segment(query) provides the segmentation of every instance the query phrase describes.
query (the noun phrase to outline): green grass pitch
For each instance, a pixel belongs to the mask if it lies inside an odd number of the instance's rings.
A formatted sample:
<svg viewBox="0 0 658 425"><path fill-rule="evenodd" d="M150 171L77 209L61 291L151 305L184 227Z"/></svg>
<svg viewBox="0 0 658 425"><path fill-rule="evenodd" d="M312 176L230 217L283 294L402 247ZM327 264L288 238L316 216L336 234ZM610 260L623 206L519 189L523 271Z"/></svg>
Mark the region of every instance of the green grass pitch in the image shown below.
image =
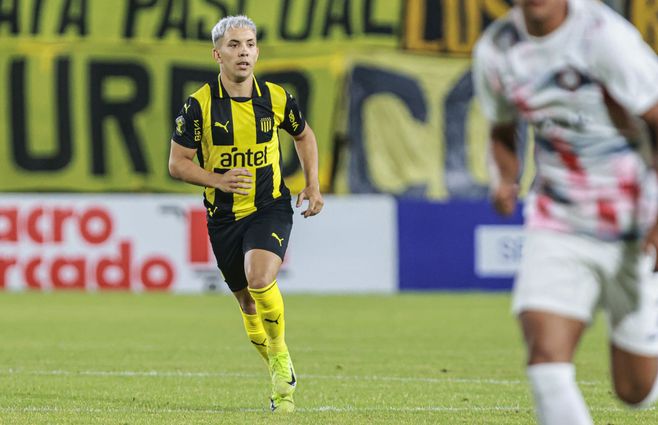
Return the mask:
<svg viewBox="0 0 658 425"><path fill-rule="evenodd" d="M524 354L517 325L509 313L508 294L409 294L390 296L286 296L287 338L298 374L297 413L274 417L268 410L268 378L266 368L244 335L237 305L230 295L183 296L179 295L0 293L0 424L257 424L534 424L530 395L523 368ZM602 317L598 319L582 343L576 362L579 383L597 424L658 424L658 410L630 411L612 398L608 370L608 353Z"/></svg>

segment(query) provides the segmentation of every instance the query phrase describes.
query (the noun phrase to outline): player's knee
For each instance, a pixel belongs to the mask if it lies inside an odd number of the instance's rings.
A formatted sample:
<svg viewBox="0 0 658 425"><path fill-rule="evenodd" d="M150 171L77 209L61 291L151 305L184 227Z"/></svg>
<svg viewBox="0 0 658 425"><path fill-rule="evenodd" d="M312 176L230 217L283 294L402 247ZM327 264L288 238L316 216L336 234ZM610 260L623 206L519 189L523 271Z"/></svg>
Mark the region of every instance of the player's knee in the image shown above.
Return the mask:
<svg viewBox="0 0 658 425"><path fill-rule="evenodd" d="M247 273L247 278L250 288L255 289L265 288L273 282L274 278L273 278L262 273L258 273L254 272L255 273Z"/></svg>
<svg viewBox="0 0 658 425"><path fill-rule="evenodd" d="M559 349L553 345L538 341L529 346L529 355L528 362L529 364L552 363L571 362L571 357L568 352Z"/></svg>
<svg viewBox="0 0 658 425"><path fill-rule="evenodd" d="M627 404L632 406L637 405L645 399L649 393L650 388L647 389L636 385L622 385L615 383L615 392L620 400Z"/></svg>
<svg viewBox="0 0 658 425"><path fill-rule="evenodd" d="M634 407L647 407L645 406L655 400L647 400L648 397L652 389L651 383L645 382L641 382L630 379L619 382L618 380L614 384L614 389L617 396L624 403Z"/></svg>

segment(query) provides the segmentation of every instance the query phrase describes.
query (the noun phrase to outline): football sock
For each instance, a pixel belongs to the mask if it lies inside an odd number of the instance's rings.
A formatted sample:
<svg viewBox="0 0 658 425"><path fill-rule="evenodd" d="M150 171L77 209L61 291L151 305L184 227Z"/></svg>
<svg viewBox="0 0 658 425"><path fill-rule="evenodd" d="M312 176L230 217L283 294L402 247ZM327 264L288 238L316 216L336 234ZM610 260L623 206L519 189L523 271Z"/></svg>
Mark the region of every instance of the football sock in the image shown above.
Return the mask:
<svg viewBox="0 0 658 425"><path fill-rule="evenodd" d="M527 370L534 396L536 413L539 424L544 425L592 425L593 423L584 400L578 388L575 378L575 366L570 363L542 363L529 366Z"/></svg>
<svg viewBox="0 0 658 425"><path fill-rule="evenodd" d="M269 285L260 289L249 289L252 297L255 301L256 307L269 341L269 352L276 353L288 351L285 340L284 303L276 280Z"/></svg>
<svg viewBox="0 0 658 425"><path fill-rule="evenodd" d="M268 356L267 352L268 340L266 333L261 320L258 314L248 314L241 310L244 326L248 337L253 345L266 362L268 362Z"/></svg>

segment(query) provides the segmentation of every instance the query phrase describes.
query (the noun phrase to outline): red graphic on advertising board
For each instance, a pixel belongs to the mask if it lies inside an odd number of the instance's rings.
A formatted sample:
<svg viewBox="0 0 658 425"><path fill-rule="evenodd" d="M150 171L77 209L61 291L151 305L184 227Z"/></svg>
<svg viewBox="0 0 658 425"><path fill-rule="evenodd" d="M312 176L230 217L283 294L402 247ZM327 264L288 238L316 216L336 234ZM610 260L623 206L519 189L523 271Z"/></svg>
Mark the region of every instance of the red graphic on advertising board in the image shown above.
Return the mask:
<svg viewBox="0 0 658 425"><path fill-rule="evenodd" d="M193 209L189 212L188 219L189 251L189 261L193 264L205 264L209 262L211 258L210 247L207 230L206 213L204 209Z"/></svg>
<svg viewBox="0 0 658 425"><path fill-rule="evenodd" d="M46 289L61 290L65 289L128 290L158 291L171 289L176 277L175 266L171 260L162 255L151 255L139 260L134 253L138 240L136 235L114 237L117 224L110 211L101 205L92 205L80 208L56 205L34 207L9 206L0 208L0 247L7 246L13 249L8 253L0 254L0 289L6 288L9 274L17 271L23 284L28 288L38 290ZM46 254L35 248L67 248L66 253ZM29 253L20 251L25 246L32 248Z"/></svg>

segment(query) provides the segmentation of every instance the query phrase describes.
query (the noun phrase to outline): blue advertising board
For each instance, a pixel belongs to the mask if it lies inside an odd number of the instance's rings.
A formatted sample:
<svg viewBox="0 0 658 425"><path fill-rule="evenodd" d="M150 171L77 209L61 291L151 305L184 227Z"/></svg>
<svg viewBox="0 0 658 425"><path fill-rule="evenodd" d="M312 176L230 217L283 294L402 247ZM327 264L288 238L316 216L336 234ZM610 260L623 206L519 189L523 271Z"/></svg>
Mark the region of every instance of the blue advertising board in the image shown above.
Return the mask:
<svg viewBox="0 0 658 425"><path fill-rule="evenodd" d="M522 217L520 204L512 217L502 217L497 214L488 200L437 202L412 199L398 199L398 210L399 290L508 290L512 287L514 273L519 260L523 241L521 231Z"/></svg>

